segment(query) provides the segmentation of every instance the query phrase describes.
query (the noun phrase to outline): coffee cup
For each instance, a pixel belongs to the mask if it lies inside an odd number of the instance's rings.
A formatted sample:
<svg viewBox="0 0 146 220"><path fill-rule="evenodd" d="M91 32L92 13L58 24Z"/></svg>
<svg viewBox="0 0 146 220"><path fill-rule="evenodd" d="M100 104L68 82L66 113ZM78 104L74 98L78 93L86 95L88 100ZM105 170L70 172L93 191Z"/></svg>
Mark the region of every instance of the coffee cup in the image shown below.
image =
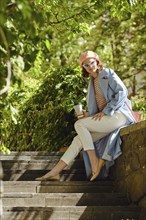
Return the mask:
<svg viewBox="0 0 146 220"><path fill-rule="evenodd" d="M76 105L75 104L74 109L75 111L77 116L83 115L83 113L82 104L80 103Z"/></svg>

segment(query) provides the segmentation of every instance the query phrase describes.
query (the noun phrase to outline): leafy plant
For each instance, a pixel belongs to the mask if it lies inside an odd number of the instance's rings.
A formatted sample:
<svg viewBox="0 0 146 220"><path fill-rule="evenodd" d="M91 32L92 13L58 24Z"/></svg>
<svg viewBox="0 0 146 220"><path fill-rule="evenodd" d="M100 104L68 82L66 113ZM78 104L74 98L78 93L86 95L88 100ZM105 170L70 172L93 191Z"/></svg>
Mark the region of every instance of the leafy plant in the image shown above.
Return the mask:
<svg viewBox="0 0 146 220"><path fill-rule="evenodd" d="M75 120L73 108L73 105L80 102L85 105L85 94L84 89L86 86L86 81L79 76L79 69L72 69L69 67L58 68L52 69L50 71L46 72L46 74L42 81L41 85L36 89L35 93L33 93L31 98L19 107L19 112L16 116L16 110L11 107L10 111L14 110L13 111L13 117L9 117L3 116L8 119L3 123L4 127L6 127L6 121L9 123L9 130L7 135L3 135L3 144L11 150L48 150L57 149L62 146L68 145L75 134L73 127ZM14 121L14 114L16 117ZM12 123L17 121L17 123Z"/></svg>
<svg viewBox="0 0 146 220"><path fill-rule="evenodd" d="M143 94L139 94L139 95L132 97L131 98L133 110L140 111L142 116L142 120L146 120L146 96Z"/></svg>
<svg viewBox="0 0 146 220"><path fill-rule="evenodd" d="M140 76L145 74L145 12L146 4L142 1L133 0L111 1L93 0L73 1L57 0L53 1L41 0L32 1L22 0L4 1L0 0L0 60L1 64L0 69L0 93L6 84L6 79L11 77L11 87L8 92L0 96L0 146L2 151L9 149L13 150L40 149L46 150L57 149L63 145L68 145L74 134L73 124L75 119L72 111L74 103L81 102L85 105L86 81L79 77L79 69L75 68L80 53L88 49L96 51L107 67L113 68L116 72L125 82L127 87L132 90L132 95L141 92L145 90L145 79ZM134 108L145 112L144 98L140 95L132 99Z"/></svg>

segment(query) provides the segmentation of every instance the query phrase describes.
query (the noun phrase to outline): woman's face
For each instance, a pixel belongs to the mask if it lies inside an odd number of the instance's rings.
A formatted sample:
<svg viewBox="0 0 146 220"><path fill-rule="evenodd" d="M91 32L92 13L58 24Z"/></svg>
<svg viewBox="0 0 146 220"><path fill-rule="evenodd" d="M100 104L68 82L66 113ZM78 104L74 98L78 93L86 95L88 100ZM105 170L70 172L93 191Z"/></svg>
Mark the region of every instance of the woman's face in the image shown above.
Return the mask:
<svg viewBox="0 0 146 220"><path fill-rule="evenodd" d="M84 61L82 66L84 67L89 74L91 74L91 76L94 76L92 77L97 76L97 71L98 67L97 62L94 58L89 58Z"/></svg>

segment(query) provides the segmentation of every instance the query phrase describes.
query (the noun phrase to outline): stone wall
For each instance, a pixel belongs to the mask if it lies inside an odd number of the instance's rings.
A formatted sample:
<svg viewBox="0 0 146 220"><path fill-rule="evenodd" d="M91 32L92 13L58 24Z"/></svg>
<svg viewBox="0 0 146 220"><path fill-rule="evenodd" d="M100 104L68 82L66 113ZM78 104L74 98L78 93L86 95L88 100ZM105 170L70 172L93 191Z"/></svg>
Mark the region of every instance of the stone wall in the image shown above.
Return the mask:
<svg viewBox="0 0 146 220"><path fill-rule="evenodd" d="M117 190L128 194L130 200L134 203L138 204L142 207L141 211L140 220L142 220L146 219L146 121L142 121L133 125L131 125L125 128L121 129L120 134L122 141L122 155L115 161L115 165L112 167L111 174L115 182Z"/></svg>

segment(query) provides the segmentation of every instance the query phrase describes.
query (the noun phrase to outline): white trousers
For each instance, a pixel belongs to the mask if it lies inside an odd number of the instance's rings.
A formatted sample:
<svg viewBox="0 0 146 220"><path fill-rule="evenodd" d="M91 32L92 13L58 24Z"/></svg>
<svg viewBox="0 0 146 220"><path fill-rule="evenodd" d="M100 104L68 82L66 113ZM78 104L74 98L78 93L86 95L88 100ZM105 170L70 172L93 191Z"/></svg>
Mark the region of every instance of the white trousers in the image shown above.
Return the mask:
<svg viewBox="0 0 146 220"><path fill-rule="evenodd" d="M126 118L120 111L116 111L112 116L106 116L108 115L103 116L100 120L96 120L91 117L84 118L77 121L76 121L74 126L76 131L78 135L74 138L71 144L67 150L61 158L67 165L75 159L75 158L82 149L83 147L85 151L94 149L94 145L93 142L94 142L105 136L116 129L126 124L127 119Z"/></svg>

